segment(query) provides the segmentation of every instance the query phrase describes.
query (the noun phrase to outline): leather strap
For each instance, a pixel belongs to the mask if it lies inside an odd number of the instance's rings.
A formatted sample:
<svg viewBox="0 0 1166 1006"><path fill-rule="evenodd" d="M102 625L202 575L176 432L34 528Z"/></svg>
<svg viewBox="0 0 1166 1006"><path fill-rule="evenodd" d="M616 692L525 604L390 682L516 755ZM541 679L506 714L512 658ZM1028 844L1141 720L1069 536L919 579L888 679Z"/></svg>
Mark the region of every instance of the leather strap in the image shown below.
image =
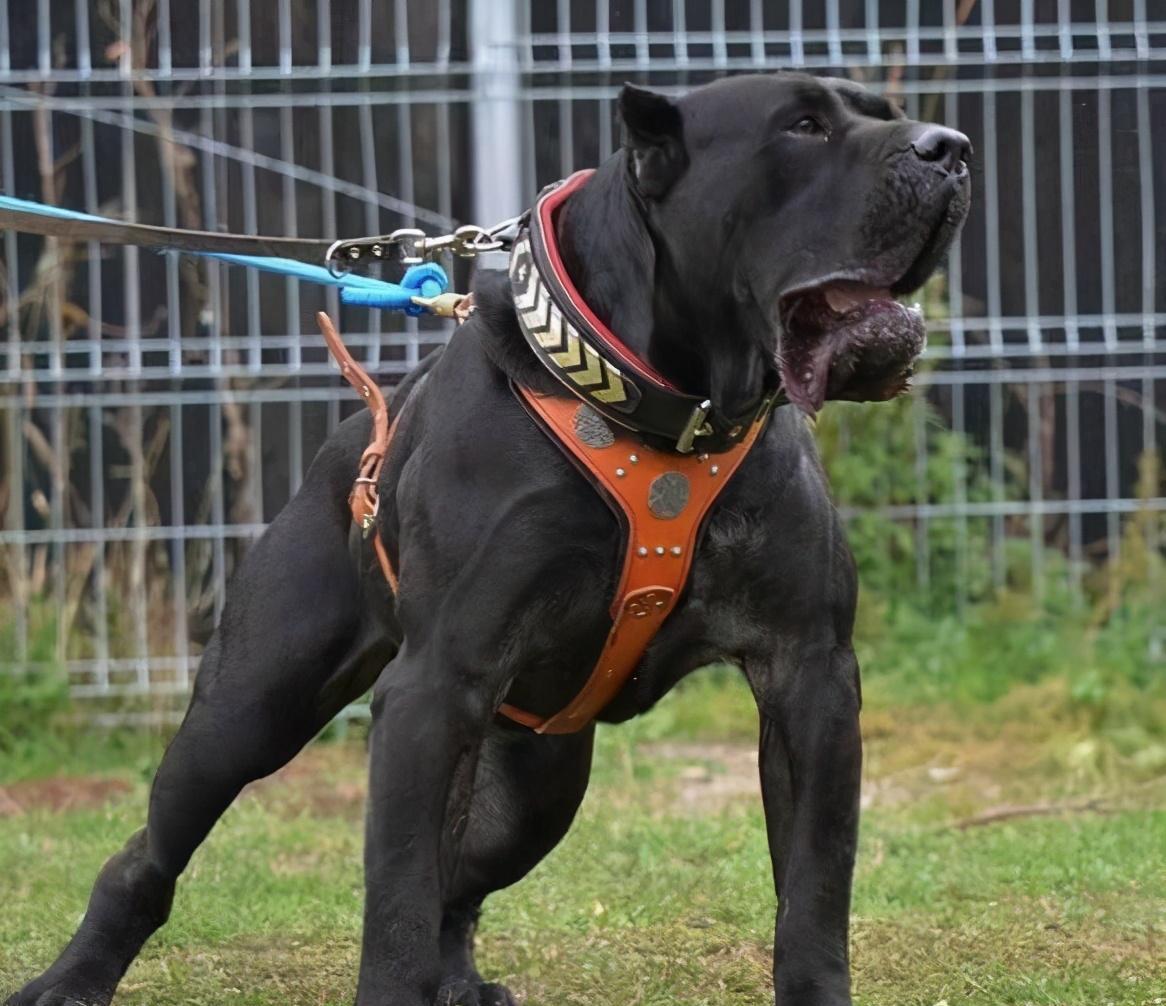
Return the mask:
<svg viewBox="0 0 1166 1006"><path fill-rule="evenodd" d="M626 532L625 556L620 579L610 610L613 624L591 676L576 697L560 711L546 718L503 703L499 712L541 734L573 733L588 725L619 692L633 674L649 644L679 600L686 583L702 524L717 498L756 441L768 418L769 408L762 408L739 441L722 453L682 455L645 446L639 438L605 421L591 405L573 398L542 395L516 385L513 390L548 435L589 478L621 518Z"/></svg>
<svg viewBox="0 0 1166 1006"><path fill-rule="evenodd" d="M780 381L775 367L759 400L738 415L727 415L712 402L699 395L686 394L629 349L589 308L567 274L555 240L555 215L566 199L584 185L594 172L585 169L541 193L532 212L528 229L515 239L510 262L510 276L520 328L541 362L570 392L590 402L608 420L659 440L679 453L725 451L743 440L762 408L769 408Z"/></svg>
<svg viewBox="0 0 1166 1006"><path fill-rule="evenodd" d="M343 376L366 402L372 414L373 423L370 442L362 454L357 476L349 496L352 519L360 528L365 537L372 535L375 552L382 571L394 595L398 593L398 580L380 535L376 531L376 521L379 511L379 481L381 472L400 418L399 412L390 427L386 402L379 388L352 356L326 313L321 311L317 315L317 321L330 353L336 361Z"/></svg>
<svg viewBox="0 0 1166 1006"><path fill-rule="evenodd" d="M111 244L129 244L144 247L172 249L192 252L277 257L312 263L322 263L333 241L320 239L258 236L163 227L95 217L80 219L0 207L0 230L14 229L22 232L71 240L88 240Z"/></svg>

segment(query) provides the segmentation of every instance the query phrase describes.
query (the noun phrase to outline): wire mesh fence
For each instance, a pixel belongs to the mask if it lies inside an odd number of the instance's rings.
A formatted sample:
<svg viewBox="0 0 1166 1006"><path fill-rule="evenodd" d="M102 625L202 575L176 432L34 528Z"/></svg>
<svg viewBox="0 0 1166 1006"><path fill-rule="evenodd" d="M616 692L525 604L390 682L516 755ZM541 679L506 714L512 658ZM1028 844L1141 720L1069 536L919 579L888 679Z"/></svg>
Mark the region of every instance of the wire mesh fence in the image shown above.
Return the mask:
<svg viewBox="0 0 1166 1006"><path fill-rule="evenodd" d="M619 142L614 99L626 78L675 93L728 72L798 68L849 76L894 96L911 116L957 125L974 139L973 214L941 280L927 288L931 343L917 395L893 413L884 472L838 502L859 533L887 534L886 547L909 550L914 584L956 607L1021 581L1037 597L1080 598L1089 577L1121 560L1123 548L1161 550L1163 426L1166 422L1166 289L1155 265L1166 253L1166 162L1154 152L1166 136L1166 15L1145 0L1046 4L984 0L830 0L814 4L773 0L556 0L196 0L0 0L0 182L5 193L147 223L324 238L497 220L523 208L542 184L607 157ZM321 307L339 317L348 342L390 384L449 335L445 325L339 307L333 292L206 261L5 233L0 278L0 544L4 557L0 672L64 669L72 694L98 720L172 716L186 693L238 557L297 488L315 449L355 407L308 320ZM843 455L867 420L843 406L832 417L831 447Z"/></svg>

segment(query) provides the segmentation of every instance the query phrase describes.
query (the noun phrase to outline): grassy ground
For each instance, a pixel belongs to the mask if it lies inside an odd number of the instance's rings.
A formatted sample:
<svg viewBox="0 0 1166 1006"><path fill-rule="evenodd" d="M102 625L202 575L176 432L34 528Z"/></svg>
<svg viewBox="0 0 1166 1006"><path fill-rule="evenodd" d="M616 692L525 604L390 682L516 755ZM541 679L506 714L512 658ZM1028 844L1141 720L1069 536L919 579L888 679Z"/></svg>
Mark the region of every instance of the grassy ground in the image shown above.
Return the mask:
<svg viewBox="0 0 1166 1006"><path fill-rule="evenodd" d="M853 956L857 1001L865 1006L954 1003L1166 1005L1166 778L1151 739L1130 741L1131 723L1143 731L1151 699L1135 698L1129 715L1102 717L1075 704L1064 685L1050 681L974 707L892 705L876 684L868 688L865 812L854 903ZM532 1004L756 1004L768 1001L773 895L753 761L751 708L743 691L722 681L695 682L639 724L603 731L592 790L569 838L526 882L493 898L484 920L480 961L487 975L505 980ZM316 745L284 773L250 790L224 820L179 886L172 921L150 944L123 984L121 1004L326 1004L352 1001L361 907L362 749L351 743ZM0 987L5 992L46 964L77 922L96 869L142 820L144 797L158 743L105 740L52 756L58 778L46 782L44 757L13 758L0 772ZM1027 809L1024 815L984 821L999 807Z"/></svg>

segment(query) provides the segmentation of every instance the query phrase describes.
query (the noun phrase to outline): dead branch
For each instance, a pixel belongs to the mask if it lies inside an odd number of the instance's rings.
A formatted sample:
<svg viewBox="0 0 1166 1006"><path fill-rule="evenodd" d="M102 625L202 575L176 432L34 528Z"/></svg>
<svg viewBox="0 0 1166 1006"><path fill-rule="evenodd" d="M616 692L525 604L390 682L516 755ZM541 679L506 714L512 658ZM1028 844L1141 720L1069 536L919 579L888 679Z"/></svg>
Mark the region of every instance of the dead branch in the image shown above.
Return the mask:
<svg viewBox="0 0 1166 1006"><path fill-rule="evenodd" d="M1121 802L1142 791L1166 784L1166 776L1159 775L1124 788L1121 792L1070 801L999 805L985 810L977 814L942 825L936 830L964 830L1015 819L1088 813L1107 814L1119 811Z"/></svg>
<svg viewBox="0 0 1166 1006"><path fill-rule="evenodd" d="M1104 813L1109 812L1102 798L1092 798L1087 800L1059 803L1040 803L1021 805L1003 805L990 808L978 814L960 819L943 826L944 829L965 830L1020 818L1086 813Z"/></svg>

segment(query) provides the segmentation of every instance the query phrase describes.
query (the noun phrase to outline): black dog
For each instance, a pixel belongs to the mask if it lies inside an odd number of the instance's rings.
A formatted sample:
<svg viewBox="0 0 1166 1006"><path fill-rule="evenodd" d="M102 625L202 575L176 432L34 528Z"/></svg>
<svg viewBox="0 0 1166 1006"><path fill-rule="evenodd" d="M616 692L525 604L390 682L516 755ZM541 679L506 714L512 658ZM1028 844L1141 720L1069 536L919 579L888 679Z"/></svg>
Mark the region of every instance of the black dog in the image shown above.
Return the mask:
<svg viewBox="0 0 1166 1006"><path fill-rule="evenodd" d="M281 767L345 705L375 683L366 854L367 900L357 1002L365 1006L513 1002L505 988L484 982L472 962L473 932L485 896L522 878L564 836L587 787L593 731L542 737L495 714L503 700L549 715L571 699L589 675L606 634L622 544L610 509L525 413L508 380L563 394L523 341L507 285L496 277L479 283L477 313L397 391L393 408L403 416L381 483L380 533L401 577L395 604L367 546L353 530L346 498L370 426L366 415L348 421L320 451L301 489L245 558L201 667L192 704L156 775L146 827L103 867L81 926L52 968L10 999L8 1005L105 1004L144 942L168 917L176 877L242 786ZM967 138L951 129L908 121L888 102L851 83L792 75L733 77L673 101L629 86L620 97L627 142L566 204L557 223L566 268L593 311L641 357L685 390L706 395L728 414L742 413L779 374L788 400L812 413L828 398L879 399L900 392L923 340L922 320L892 298L921 286L953 239L968 209ZM685 595L604 719L617 722L646 710L692 669L723 659L742 667L761 713L760 770L777 895L774 980L780 1004L848 1004L848 913L856 840L861 757L859 673L851 643L856 573L803 417L781 407L707 520Z"/></svg>

